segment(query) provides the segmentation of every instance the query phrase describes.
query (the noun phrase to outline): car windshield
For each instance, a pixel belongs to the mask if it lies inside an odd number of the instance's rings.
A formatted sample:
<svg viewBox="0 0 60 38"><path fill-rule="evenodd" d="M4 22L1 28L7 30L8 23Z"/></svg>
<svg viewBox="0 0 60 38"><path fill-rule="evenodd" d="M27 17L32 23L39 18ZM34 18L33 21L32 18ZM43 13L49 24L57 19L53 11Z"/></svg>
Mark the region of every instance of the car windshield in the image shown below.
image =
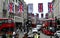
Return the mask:
<svg viewBox="0 0 60 38"><path fill-rule="evenodd" d="M4 20L0 20L0 26L1 26L3 22L4 24Z"/></svg>
<svg viewBox="0 0 60 38"><path fill-rule="evenodd" d="M5 18L4 23L8 23L8 20L6 19Z"/></svg>
<svg viewBox="0 0 60 38"><path fill-rule="evenodd" d="M59 31L58 33L60 33Z"/></svg>

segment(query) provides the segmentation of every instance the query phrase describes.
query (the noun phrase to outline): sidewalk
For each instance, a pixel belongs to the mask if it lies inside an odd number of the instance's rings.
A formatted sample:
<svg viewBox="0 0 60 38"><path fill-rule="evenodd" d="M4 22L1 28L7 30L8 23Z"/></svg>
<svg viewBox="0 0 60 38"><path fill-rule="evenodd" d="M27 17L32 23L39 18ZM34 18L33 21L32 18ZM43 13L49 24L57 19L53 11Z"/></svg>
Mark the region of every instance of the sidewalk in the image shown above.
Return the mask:
<svg viewBox="0 0 60 38"><path fill-rule="evenodd" d="M23 38L24 34L25 33L21 32L19 34L19 38Z"/></svg>

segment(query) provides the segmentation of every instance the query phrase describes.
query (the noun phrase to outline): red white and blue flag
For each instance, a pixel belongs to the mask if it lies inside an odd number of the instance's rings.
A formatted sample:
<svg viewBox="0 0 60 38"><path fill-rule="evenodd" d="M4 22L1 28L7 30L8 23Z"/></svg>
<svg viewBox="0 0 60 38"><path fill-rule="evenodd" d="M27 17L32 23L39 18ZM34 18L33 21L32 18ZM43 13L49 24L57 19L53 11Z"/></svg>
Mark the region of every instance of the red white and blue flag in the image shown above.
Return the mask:
<svg viewBox="0 0 60 38"><path fill-rule="evenodd" d="M14 5L11 1L8 5L8 12L13 13L14 13Z"/></svg>
<svg viewBox="0 0 60 38"><path fill-rule="evenodd" d="M38 3L38 12L43 12L43 3Z"/></svg>
<svg viewBox="0 0 60 38"><path fill-rule="evenodd" d="M48 12L52 12L53 10L53 4L54 3L50 2L48 4Z"/></svg>
<svg viewBox="0 0 60 38"><path fill-rule="evenodd" d="M33 4L31 3L32 4L28 4L28 13L32 13L33 11Z"/></svg>
<svg viewBox="0 0 60 38"><path fill-rule="evenodd" d="M23 11L23 3L21 1L18 6L18 13L22 13Z"/></svg>

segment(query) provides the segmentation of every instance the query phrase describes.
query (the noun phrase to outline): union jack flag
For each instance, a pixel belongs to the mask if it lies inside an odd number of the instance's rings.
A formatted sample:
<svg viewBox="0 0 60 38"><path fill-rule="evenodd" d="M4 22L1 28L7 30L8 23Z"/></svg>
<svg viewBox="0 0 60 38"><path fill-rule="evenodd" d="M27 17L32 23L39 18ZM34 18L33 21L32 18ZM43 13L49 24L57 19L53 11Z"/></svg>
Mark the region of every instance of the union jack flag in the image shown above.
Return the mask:
<svg viewBox="0 0 60 38"><path fill-rule="evenodd" d="M24 3L20 2L18 8L18 13L22 13L23 11L23 4Z"/></svg>
<svg viewBox="0 0 60 38"><path fill-rule="evenodd" d="M14 5L11 1L8 5L8 12L13 13L14 13Z"/></svg>
<svg viewBox="0 0 60 38"><path fill-rule="evenodd" d="M38 12L43 12L43 3L38 3Z"/></svg>
<svg viewBox="0 0 60 38"><path fill-rule="evenodd" d="M28 13L32 13L33 11L33 4L28 4Z"/></svg>
<svg viewBox="0 0 60 38"><path fill-rule="evenodd" d="M53 10L53 4L54 3L50 2L48 4L48 12L52 12Z"/></svg>

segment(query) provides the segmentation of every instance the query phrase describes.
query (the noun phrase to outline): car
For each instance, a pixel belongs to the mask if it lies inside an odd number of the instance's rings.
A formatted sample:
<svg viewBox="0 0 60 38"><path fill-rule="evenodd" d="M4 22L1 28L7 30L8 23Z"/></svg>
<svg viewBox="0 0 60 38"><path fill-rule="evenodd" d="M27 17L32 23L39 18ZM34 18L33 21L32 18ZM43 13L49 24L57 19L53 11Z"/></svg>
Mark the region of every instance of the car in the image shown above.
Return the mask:
<svg viewBox="0 0 60 38"><path fill-rule="evenodd" d="M42 25L37 25L36 27L39 31L41 29Z"/></svg>
<svg viewBox="0 0 60 38"><path fill-rule="evenodd" d="M38 32L37 28L32 28L32 31L28 32L28 38L33 38L34 33L37 33Z"/></svg>
<svg viewBox="0 0 60 38"><path fill-rule="evenodd" d="M39 36L40 38L40 31L39 33L37 28L32 28L32 31L28 32L28 38L33 38L33 37L36 32Z"/></svg>
<svg viewBox="0 0 60 38"><path fill-rule="evenodd" d="M38 29L36 28L32 28L32 32L35 33L33 32L38 32Z"/></svg>
<svg viewBox="0 0 60 38"><path fill-rule="evenodd" d="M55 38L59 37L58 38L60 37L60 30L56 31L54 34Z"/></svg>

